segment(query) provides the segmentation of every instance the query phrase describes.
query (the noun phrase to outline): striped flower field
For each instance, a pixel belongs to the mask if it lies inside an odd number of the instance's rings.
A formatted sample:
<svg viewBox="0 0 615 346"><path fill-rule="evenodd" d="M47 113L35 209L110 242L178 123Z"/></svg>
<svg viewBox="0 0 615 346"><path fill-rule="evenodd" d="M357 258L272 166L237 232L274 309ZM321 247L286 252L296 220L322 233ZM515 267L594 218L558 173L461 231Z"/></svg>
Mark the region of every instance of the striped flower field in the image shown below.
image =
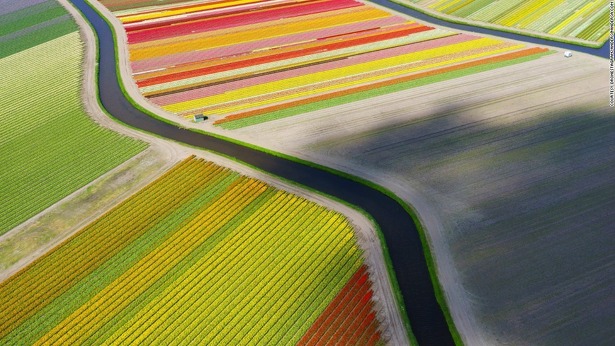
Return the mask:
<svg viewBox="0 0 615 346"><path fill-rule="evenodd" d="M196 114L208 115L224 128L233 129L394 91L537 58L547 51L500 40L456 33L423 25L357 0L246 0L224 1L103 1L123 23L127 35L133 76L142 94L155 104L168 111L188 118Z"/></svg>
<svg viewBox="0 0 615 346"><path fill-rule="evenodd" d="M317 345L331 343L374 345L383 343L374 305L370 280L351 225L345 217L316 204L203 160L192 157L182 162L142 190L15 275L0 284L0 345L43 344L67 345L84 344L198 344L202 345L285 344Z"/></svg>
<svg viewBox="0 0 615 346"><path fill-rule="evenodd" d="M575 38L592 42L605 42L609 34L609 9L608 0L520 0L502 1L480 0L410 0L420 6L449 15L476 21L490 23L506 27L521 29L563 37Z"/></svg>
<svg viewBox="0 0 615 346"><path fill-rule="evenodd" d="M145 149L147 144L111 131L96 124L87 114L82 101L82 82L84 75L82 64L84 57L83 44L78 31L78 27L66 10L54 0L22 0L18 1L0 1L0 237L116 167ZM46 237L40 236L37 241Z"/></svg>

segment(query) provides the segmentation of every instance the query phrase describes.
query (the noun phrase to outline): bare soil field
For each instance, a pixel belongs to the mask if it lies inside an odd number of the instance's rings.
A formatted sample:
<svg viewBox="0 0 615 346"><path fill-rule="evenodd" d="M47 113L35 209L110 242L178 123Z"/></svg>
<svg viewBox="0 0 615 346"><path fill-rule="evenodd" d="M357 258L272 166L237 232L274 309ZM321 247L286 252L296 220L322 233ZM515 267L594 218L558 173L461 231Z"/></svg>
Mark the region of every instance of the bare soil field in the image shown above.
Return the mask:
<svg viewBox="0 0 615 346"><path fill-rule="evenodd" d="M610 290L615 284L615 248L612 238L612 223L615 218L615 123L612 109L608 105L608 61L579 53L568 59L558 52L535 61L322 110L247 128L220 133L362 176L389 188L416 208L427 231L438 267L439 276L457 326L468 345L493 344L533 344L550 345L573 344L609 345L615 342L611 327L615 322L615 302Z"/></svg>

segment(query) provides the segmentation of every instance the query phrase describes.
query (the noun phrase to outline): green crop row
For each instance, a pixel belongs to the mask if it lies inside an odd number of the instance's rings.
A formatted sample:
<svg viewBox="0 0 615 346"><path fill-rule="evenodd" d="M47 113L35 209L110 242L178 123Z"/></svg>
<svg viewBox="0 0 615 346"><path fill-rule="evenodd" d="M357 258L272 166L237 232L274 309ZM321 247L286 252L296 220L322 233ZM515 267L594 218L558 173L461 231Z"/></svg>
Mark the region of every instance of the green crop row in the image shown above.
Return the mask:
<svg viewBox="0 0 615 346"><path fill-rule="evenodd" d="M145 149L146 144L117 134L94 123L85 112L81 100L81 91L83 48L76 26L69 17L68 21L72 26L70 32L48 41L0 59L0 69L2 73L2 86L0 90L0 186L0 236L6 232ZM20 41L29 42L36 39L37 31L19 38Z"/></svg>

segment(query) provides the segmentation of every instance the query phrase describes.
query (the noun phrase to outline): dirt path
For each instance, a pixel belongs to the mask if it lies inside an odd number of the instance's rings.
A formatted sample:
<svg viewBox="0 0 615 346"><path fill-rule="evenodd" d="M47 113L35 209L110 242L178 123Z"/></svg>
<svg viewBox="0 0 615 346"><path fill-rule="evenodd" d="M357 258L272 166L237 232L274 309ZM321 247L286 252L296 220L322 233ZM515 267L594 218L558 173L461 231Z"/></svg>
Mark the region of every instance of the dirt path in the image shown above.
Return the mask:
<svg viewBox="0 0 615 346"><path fill-rule="evenodd" d="M149 148L86 185L0 237L0 282L12 275L28 264L48 251L100 216L109 209L142 188L169 168L175 162L168 160L164 153L154 148Z"/></svg>

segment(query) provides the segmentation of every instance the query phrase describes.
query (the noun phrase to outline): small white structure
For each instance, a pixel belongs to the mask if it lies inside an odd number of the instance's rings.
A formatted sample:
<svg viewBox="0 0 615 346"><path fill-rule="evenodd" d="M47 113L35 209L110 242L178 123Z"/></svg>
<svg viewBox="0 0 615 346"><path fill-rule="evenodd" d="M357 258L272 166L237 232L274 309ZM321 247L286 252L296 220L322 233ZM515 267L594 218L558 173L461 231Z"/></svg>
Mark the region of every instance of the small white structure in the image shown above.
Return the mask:
<svg viewBox="0 0 615 346"><path fill-rule="evenodd" d="M572 52L570 51L566 51L565 50L564 55L566 58L572 57Z"/></svg>

